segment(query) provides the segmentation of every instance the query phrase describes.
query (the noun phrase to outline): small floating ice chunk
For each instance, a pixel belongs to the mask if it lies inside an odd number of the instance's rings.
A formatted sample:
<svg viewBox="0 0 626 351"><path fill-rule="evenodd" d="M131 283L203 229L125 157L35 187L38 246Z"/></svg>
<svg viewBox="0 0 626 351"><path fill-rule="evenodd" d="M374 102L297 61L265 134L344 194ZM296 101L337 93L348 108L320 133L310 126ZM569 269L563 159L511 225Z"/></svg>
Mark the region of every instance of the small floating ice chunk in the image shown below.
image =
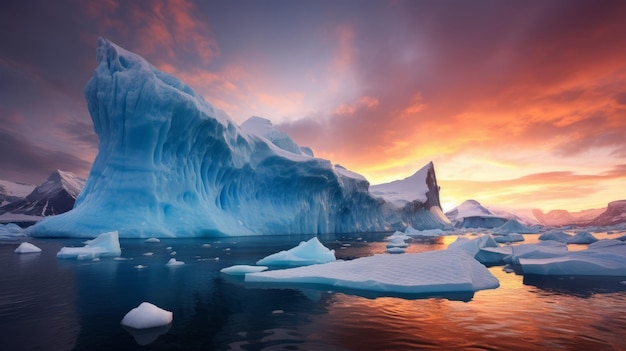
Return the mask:
<svg viewBox="0 0 626 351"><path fill-rule="evenodd" d="M524 241L525 239L523 235L518 233L511 233L500 236L494 236L494 240L498 243L502 243L519 242Z"/></svg>
<svg viewBox="0 0 626 351"><path fill-rule="evenodd" d="M176 251L172 251L171 253L170 251L170 255L175 255L178 253Z"/></svg>
<svg viewBox="0 0 626 351"><path fill-rule="evenodd" d="M160 239L152 237L153 238L149 238L144 241L147 243L160 243Z"/></svg>
<svg viewBox="0 0 626 351"><path fill-rule="evenodd" d="M16 224L14 223L9 223L5 225L1 224L0 225L0 239L6 238L7 239L12 239L18 237L22 237L26 236L23 229Z"/></svg>
<svg viewBox="0 0 626 351"><path fill-rule="evenodd" d="M458 237L456 241L447 246L449 250L462 250L479 261L484 264L496 264L501 262L502 258L502 254L496 254L483 250L486 248L496 248L500 246L498 244L491 235L485 234L472 239L469 239L465 237Z"/></svg>
<svg viewBox="0 0 626 351"><path fill-rule="evenodd" d="M570 244L590 244L598 241L598 239L589 232L587 231L581 231L579 232L578 232L573 236L567 239L567 243Z"/></svg>
<svg viewBox="0 0 626 351"><path fill-rule="evenodd" d="M417 230L410 226L406 229L405 233L411 236L426 237L435 237L447 235L448 234L444 231L440 229L421 230Z"/></svg>
<svg viewBox="0 0 626 351"><path fill-rule="evenodd" d="M204 243L206 244L202 244L201 247L205 248L209 248L212 246L210 244Z"/></svg>
<svg viewBox="0 0 626 351"><path fill-rule="evenodd" d="M121 322L122 325L128 327L136 329L143 329L159 327L167 325L171 323L173 319L173 312L167 311L147 302L143 302L138 307L134 308L125 315Z"/></svg>
<svg viewBox="0 0 626 351"><path fill-rule="evenodd" d="M155 253L151 252L147 252L142 255L146 256L151 256Z"/></svg>
<svg viewBox="0 0 626 351"><path fill-rule="evenodd" d="M143 265L140 265L142 264L134 266L135 269L144 269L148 267Z"/></svg>
<svg viewBox="0 0 626 351"><path fill-rule="evenodd" d="M117 256L121 255L121 248L120 248L118 232L114 230L114 232L103 233L94 239L87 241L85 247L62 247L60 251L57 254L57 258L71 259L72 258L80 260L91 259L98 257L104 257Z"/></svg>
<svg viewBox="0 0 626 351"><path fill-rule="evenodd" d="M220 270L220 272L231 275L244 275L248 273L250 273L261 272L266 270L269 268L266 266L262 266L242 265L236 265L228 267L227 267Z"/></svg>
<svg viewBox="0 0 626 351"><path fill-rule="evenodd" d="M569 234L562 231L550 231L544 233L540 235L538 239L544 241L551 240L565 243L573 236Z"/></svg>
<svg viewBox="0 0 626 351"><path fill-rule="evenodd" d="M461 250L441 250L415 254L393 255L377 255L346 261L337 261L316 265L246 274L244 279L248 283L262 283L319 284L334 288L353 289L386 293L416 294L454 292L472 292L485 289L490 289L499 287L499 281L491 274L487 268Z"/></svg>
<svg viewBox="0 0 626 351"><path fill-rule="evenodd" d="M174 258L171 258L166 264L166 266L172 267L175 266L180 266L186 264L182 261L178 261Z"/></svg>
<svg viewBox="0 0 626 351"><path fill-rule="evenodd" d="M409 246L409 244L404 241L404 239L397 237L399 238L394 238L389 240L386 246L388 248L405 248Z"/></svg>
<svg viewBox="0 0 626 351"><path fill-rule="evenodd" d="M42 250L38 247L32 244L27 242L23 242L13 251L16 253L22 254L33 253L40 253Z"/></svg>
<svg viewBox="0 0 626 351"><path fill-rule="evenodd" d="M390 247L386 249L386 252L392 254L400 254L405 253L405 249L401 247Z"/></svg>
<svg viewBox="0 0 626 351"><path fill-rule="evenodd" d="M317 237L315 237L305 242L302 242L297 246L289 250L279 252L268 256L260 260L256 263L257 265L278 266L289 266L293 267L298 266L303 266L331 262L336 260L336 259L334 250L330 250L321 243Z"/></svg>

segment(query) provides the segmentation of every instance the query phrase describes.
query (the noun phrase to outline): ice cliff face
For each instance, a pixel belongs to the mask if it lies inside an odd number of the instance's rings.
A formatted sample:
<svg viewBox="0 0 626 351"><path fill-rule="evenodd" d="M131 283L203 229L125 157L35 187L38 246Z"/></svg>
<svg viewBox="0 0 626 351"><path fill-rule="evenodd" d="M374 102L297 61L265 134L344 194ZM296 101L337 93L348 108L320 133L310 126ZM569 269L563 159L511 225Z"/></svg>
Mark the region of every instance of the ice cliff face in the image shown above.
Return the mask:
<svg viewBox="0 0 626 351"><path fill-rule="evenodd" d="M225 113L214 108L175 77L159 71L139 56L123 49L108 41L99 39L97 54L99 63L85 90L88 106L99 141L99 150L86 183L72 211L45 220L32 227L31 234L37 236L77 236L94 237L99 233L118 230L120 237L177 237L308 233L338 233L391 230L401 229L410 223L415 227L424 229L441 227L444 223L424 206L402 211L383 199L373 197L368 191L369 183L361 176L333 165L326 160L311 157L300 149L291 150L272 138L245 131L233 123Z"/></svg>

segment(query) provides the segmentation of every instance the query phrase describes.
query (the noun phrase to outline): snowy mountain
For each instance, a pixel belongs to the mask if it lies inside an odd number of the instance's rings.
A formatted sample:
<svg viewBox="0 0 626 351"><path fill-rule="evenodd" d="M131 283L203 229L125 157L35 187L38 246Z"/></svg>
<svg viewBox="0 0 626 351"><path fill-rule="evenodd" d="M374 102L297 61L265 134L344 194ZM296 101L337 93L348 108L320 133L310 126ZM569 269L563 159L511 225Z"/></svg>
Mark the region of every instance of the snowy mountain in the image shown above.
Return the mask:
<svg viewBox="0 0 626 351"><path fill-rule="evenodd" d="M495 228L502 225L509 220L505 217L497 215L487 208L483 206L476 200L466 200L460 205L445 213L445 214L456 227L463 228Z"/></svg>
<svg viewBox="0 0 626 351"><path fill-rule="evenodd" d="M621 223L626 223L626 200L621 200L617 201L609 202L607 209L590 222L587 224L594 226L606 226L613 225Z"/></svg>
<svg viewBox="0 0 626 351"><path fill-rule="evenodd" d="M45 219L31 228L30 233L35 236L77 236L94 237L101 233L117 230L121 237L182 237L205 236L338 233L402 230L410 225L418 229L443 228L447 223L436 213L441 211L437 206L429 207L433 201L416 201L402 209L369 193L369 181L357 174L279 142L284 139L265 133L267 124L261 120L252 121L262 126L239 127L223 112L214 108L189 87L171 75L159 71L139 56L99 38L97 54L99 63L84 92L99 142L99 150L84 188L71 211Z"/></svg>
<svg viewBox="0 0 626 351"><path fill-rule="evenodd" d="M0 180L0 207L14 201L16 201L24 198L36 187L33 185L23 184L5 180Z"/></svg>
<svg viewBox="0 0 626 351"><path fill-rule="evenodd" d="M0 214L8 213L35 216L50 216L66 212L72 209L76 198L84 185L84 180L69 172L55 170L42 184L36 187L24 198L0 207Z"/></svg>

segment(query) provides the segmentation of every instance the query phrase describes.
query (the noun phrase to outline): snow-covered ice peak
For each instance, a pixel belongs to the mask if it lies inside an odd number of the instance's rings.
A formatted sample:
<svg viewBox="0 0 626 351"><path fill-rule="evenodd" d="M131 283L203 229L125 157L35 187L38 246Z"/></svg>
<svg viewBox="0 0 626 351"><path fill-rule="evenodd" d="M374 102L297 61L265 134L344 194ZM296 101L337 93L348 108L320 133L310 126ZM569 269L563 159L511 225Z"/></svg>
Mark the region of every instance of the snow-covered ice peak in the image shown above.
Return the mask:
<svg viewBox="0 0 626 351"><path fill-rule="evenodd" d="M398 180L387 183L370 186L370 192L374 195L380 197L392 203L396 206L401 208L414 201L416 201L424 204L430 201L430 206L436 206L441 207L439 201L439 188L437 184L434 169L434 164L430 162L410 176L401 180Z"/></svg>
<svg viewBox="0 0 626 351"><path fill-rule="evenodd" d="M32 227L31 234L35 236L78 236L93 237L102 232L118 230L121 237L159 237L342 233L404 229L408 224L424 229L442 227L444 223L429 206L416 206L409 209L393 209L390 204L373 197L368 191L369 182L333 166L330 161L288 151L265 137L243 130L223 112L214 108L188 86L173 76L159 71L140 56L125 50L107 40L98 39L98 65L85 90L88 107L99 142L99 149L87 181L72 210L66 213L43 220ZM267 123L257 118L257 123L267 127ZM435 198L438 207L438 188Z"/></svg>

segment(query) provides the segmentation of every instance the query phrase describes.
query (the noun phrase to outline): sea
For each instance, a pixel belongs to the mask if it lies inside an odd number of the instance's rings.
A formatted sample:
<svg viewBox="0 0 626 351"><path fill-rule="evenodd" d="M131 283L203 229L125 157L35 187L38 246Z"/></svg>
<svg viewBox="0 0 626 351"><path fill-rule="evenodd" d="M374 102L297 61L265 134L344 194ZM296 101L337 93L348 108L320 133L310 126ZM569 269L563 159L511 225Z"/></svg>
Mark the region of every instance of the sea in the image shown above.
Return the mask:
<svg viewBox="0 0 626 351"><path fill-rule="evenodd" d="M505 272L501 266L489 267L490 272L500 280L500 288L480 291L468 296L426 296L407 298L340 292L318 287L263 287L246 285L242 279L220 273L220 269L237 264L253 264L267 255L293 247L312 236L287 235L281 236L181 239L163 239L158 243L148 243L143 239L121 239L122 253L120 258L103 258L95 261L57 259L56 254L63 246L82 246L82 239L26 239L43 250L37 254L15 254L19 241L0 241L0 350L361 350L626 350L626 278L531 277ZM386 252L385 233L363 233L348 235L319 235L323 245L335 250L337 258L347 260ZM127 329L119 323L125 314L145 301L173 312L173 322L165 327L139 331ZM446 249L457 235L414 240L407 249L407 253ZM593 233L599 239L619 237L625 233ZM169 268L164 264L172 257L186 264ZM537 234L525 234L526 243L538 242ZM585 249L586 245L569 245L571 250ZM465 233L470 239L476 233Z"/></svg>

